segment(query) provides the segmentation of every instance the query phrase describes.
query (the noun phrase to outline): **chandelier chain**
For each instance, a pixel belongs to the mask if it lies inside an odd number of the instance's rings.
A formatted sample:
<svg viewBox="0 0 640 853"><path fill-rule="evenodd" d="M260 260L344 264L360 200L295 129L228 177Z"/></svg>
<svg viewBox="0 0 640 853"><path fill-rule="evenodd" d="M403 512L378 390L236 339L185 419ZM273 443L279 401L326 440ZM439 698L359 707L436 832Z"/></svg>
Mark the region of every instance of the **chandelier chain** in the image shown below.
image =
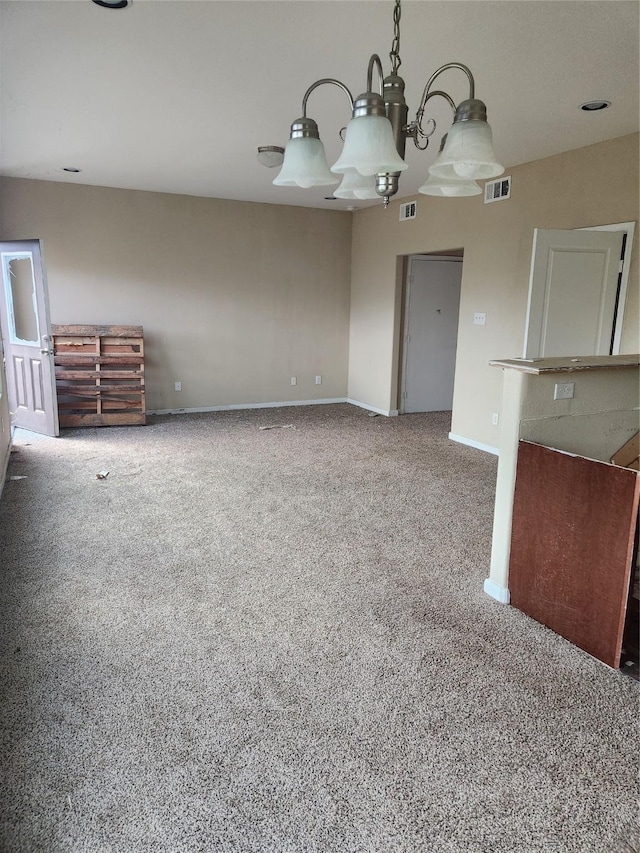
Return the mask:
<svg viewBox="0 0 640 853"><path fill-rule="evenodd" d="M392 65L392 74L397 75L399 67L402 63L399 52L400 52L400 30L401 8L401 0L396 0L393 14L394 28L394 35L390 54L389 54Z"/></svg>

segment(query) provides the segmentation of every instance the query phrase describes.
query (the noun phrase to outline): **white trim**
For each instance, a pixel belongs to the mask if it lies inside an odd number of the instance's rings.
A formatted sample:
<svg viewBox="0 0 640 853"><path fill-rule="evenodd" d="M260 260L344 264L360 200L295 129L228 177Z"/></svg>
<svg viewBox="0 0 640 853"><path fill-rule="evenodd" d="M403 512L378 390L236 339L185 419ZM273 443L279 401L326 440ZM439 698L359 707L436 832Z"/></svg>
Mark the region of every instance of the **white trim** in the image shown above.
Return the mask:
<svg viewBox="0 0 640 853"><path fill-rule="evenodd" d="M350 404L370 411L387 417L395 417L399 414L398 410L386 410L355 400L351 398L347 398L345 402Z"/></svg>
<svg viewBox="0 0 640 853"><path fill-rule="evenodd" d="M403 320L401 343L400 343L402 355L400 386L400 391L399 410L403 415L405 411L406 377L407 370L408 336L410 295L411 289L413 256L408 256L405 271L403 300L402 304Z"/></svg>
<svg viewBox="0 0 640 853"><path fill-rule="evenodd" d="M328 398L322 399L259 403L238 404L234 404L206 407L193 407L151 410L146 413L150 415L181 414L184 413L199 413L223 411L286 407L330 404L351 402L343 397L341 398Z"/></svg>
<svg viewBox="0 0 640 853"><path fill-rule="evenodd" d="M510 604L510 592L508 588L504 588L493 581L488 577L484 582L484 592L490 597L503 604Z"/></svg>
<svg viewBox="0 0 640 853"><path fill-rule="evenodd" d="M447 437L453 441L466 445L497 456L500 454L499 448L484 444L468 438L454 434L450 432Z"/></svg>
<svg viewBox="0 0 640 853"><path fill-rule="evenodd" d="M534 259L536 250L536 246L540 229L534 228L529 275L528 286L527 305L525 319L525 324L522 357L526 359L528 356L530 325L532 311L533 289L534 265Z"/></svg>
<svg viewBox="0 0 640 853"><path fill-rule="evenodd" d="M489 577L496 586L507 589L509 585L509 569L514 492L516 477L519 431L523 397L527 376L519 370L504 369L503 374L503 383L500 440L500 452L497 468Z"/></svg>
<svg viewBox="0 0 640 853"><path fill-rule="evenodd" d="M623 266L621 273L620 286L612 351L613 355L620 354L621 339L625 313L628 283L635 228L636 223L633 221L629 222L620 223L576 229L577 230L620 231L626 232L627 236Z"/></svg>

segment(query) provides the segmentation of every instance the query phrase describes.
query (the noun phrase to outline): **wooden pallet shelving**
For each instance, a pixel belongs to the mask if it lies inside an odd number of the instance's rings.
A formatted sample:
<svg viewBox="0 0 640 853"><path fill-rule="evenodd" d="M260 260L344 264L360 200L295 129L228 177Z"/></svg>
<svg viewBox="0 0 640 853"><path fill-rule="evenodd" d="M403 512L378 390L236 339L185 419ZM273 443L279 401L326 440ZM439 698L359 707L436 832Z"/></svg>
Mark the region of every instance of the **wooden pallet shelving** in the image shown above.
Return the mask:
<svg viewBox="0 0 640 853"><path fill-rule="evenodd" d="M142 425L146 423L145 406L144 351L143 327L139 326L93 325L67 325L53 324L52 331L60 427L127 425Z"/></svg>

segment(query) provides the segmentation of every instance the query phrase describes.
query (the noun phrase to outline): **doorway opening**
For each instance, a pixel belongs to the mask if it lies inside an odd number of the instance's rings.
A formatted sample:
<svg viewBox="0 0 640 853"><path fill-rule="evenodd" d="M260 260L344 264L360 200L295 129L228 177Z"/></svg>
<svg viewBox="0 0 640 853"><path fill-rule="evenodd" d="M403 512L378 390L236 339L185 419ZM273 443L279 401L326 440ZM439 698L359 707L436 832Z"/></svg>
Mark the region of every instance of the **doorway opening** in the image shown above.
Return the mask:
<svg viewBox="0 0 640 853"><path fill-rule="evenodd" d="M636 222L627 222L587 227L579 230L590 231L598 231L621 232L622 240L621 253L613 321L610 350L611 355L620 354L621 342L631 260Z"/></svg>
<svg viewBox="0 0 640 853"><path fill-rule="evenodd" d="M451 411L453 400L463 257L463 249L438 253L406 256L403 284L402 317L398 411L402 414L421 412Z"/></svg>

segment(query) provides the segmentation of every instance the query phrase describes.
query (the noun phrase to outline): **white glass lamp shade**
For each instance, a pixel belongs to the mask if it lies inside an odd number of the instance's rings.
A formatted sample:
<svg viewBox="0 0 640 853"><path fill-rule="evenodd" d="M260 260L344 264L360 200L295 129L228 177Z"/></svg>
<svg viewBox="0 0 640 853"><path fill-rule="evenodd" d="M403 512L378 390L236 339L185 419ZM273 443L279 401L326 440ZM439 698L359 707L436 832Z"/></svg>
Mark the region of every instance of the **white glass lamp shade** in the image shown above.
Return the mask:
<svg viewBox="0 0 640 853"><path fill-rule="evenodd" d="M429 169L429 173L437 177L459 179L484 180L496 177L504 172L504 167L497 162L493 149L491 128L486 122L477 120L455 122L449 130L445 146Z"/></svg>
<svg viewBox="0 0 640 853"><path fill-rule="evenodd" d="M371 176L381 173L400 172L409 167L398 154L395 145L390 121L384 116L359 116L351 119L347 127L342 154L331 170L339 175L355 168L362 176Z"/></svg>
<svg viewBox="0 0 640 853"><path fill-rule="evenodd" d="M478 195L482 193L482 189L475 181L469 180L440 178L430 175L424 184L419 188L419 192L428 195L443 197L461 197Z"/></svg>
<svg viewBox="0 0 640 853"><path fill-rule="evenodd" d="M379 198L375 188L375 178L372 176L363 176L354 169L345 172L343 179L339 187L334 191L334 195L338 198L351 199L372 199Z"/></svg>
<svg viewBox="0 0 640 853"><path fill-rule="evenodd" d="M310 188L316 186L330 186L337 183L337 179L329 170L323 144L319 139L307 137L300 137L289 140L286 146L282 169L272 183L278 186L297 186L303 188Z"/></svg>

